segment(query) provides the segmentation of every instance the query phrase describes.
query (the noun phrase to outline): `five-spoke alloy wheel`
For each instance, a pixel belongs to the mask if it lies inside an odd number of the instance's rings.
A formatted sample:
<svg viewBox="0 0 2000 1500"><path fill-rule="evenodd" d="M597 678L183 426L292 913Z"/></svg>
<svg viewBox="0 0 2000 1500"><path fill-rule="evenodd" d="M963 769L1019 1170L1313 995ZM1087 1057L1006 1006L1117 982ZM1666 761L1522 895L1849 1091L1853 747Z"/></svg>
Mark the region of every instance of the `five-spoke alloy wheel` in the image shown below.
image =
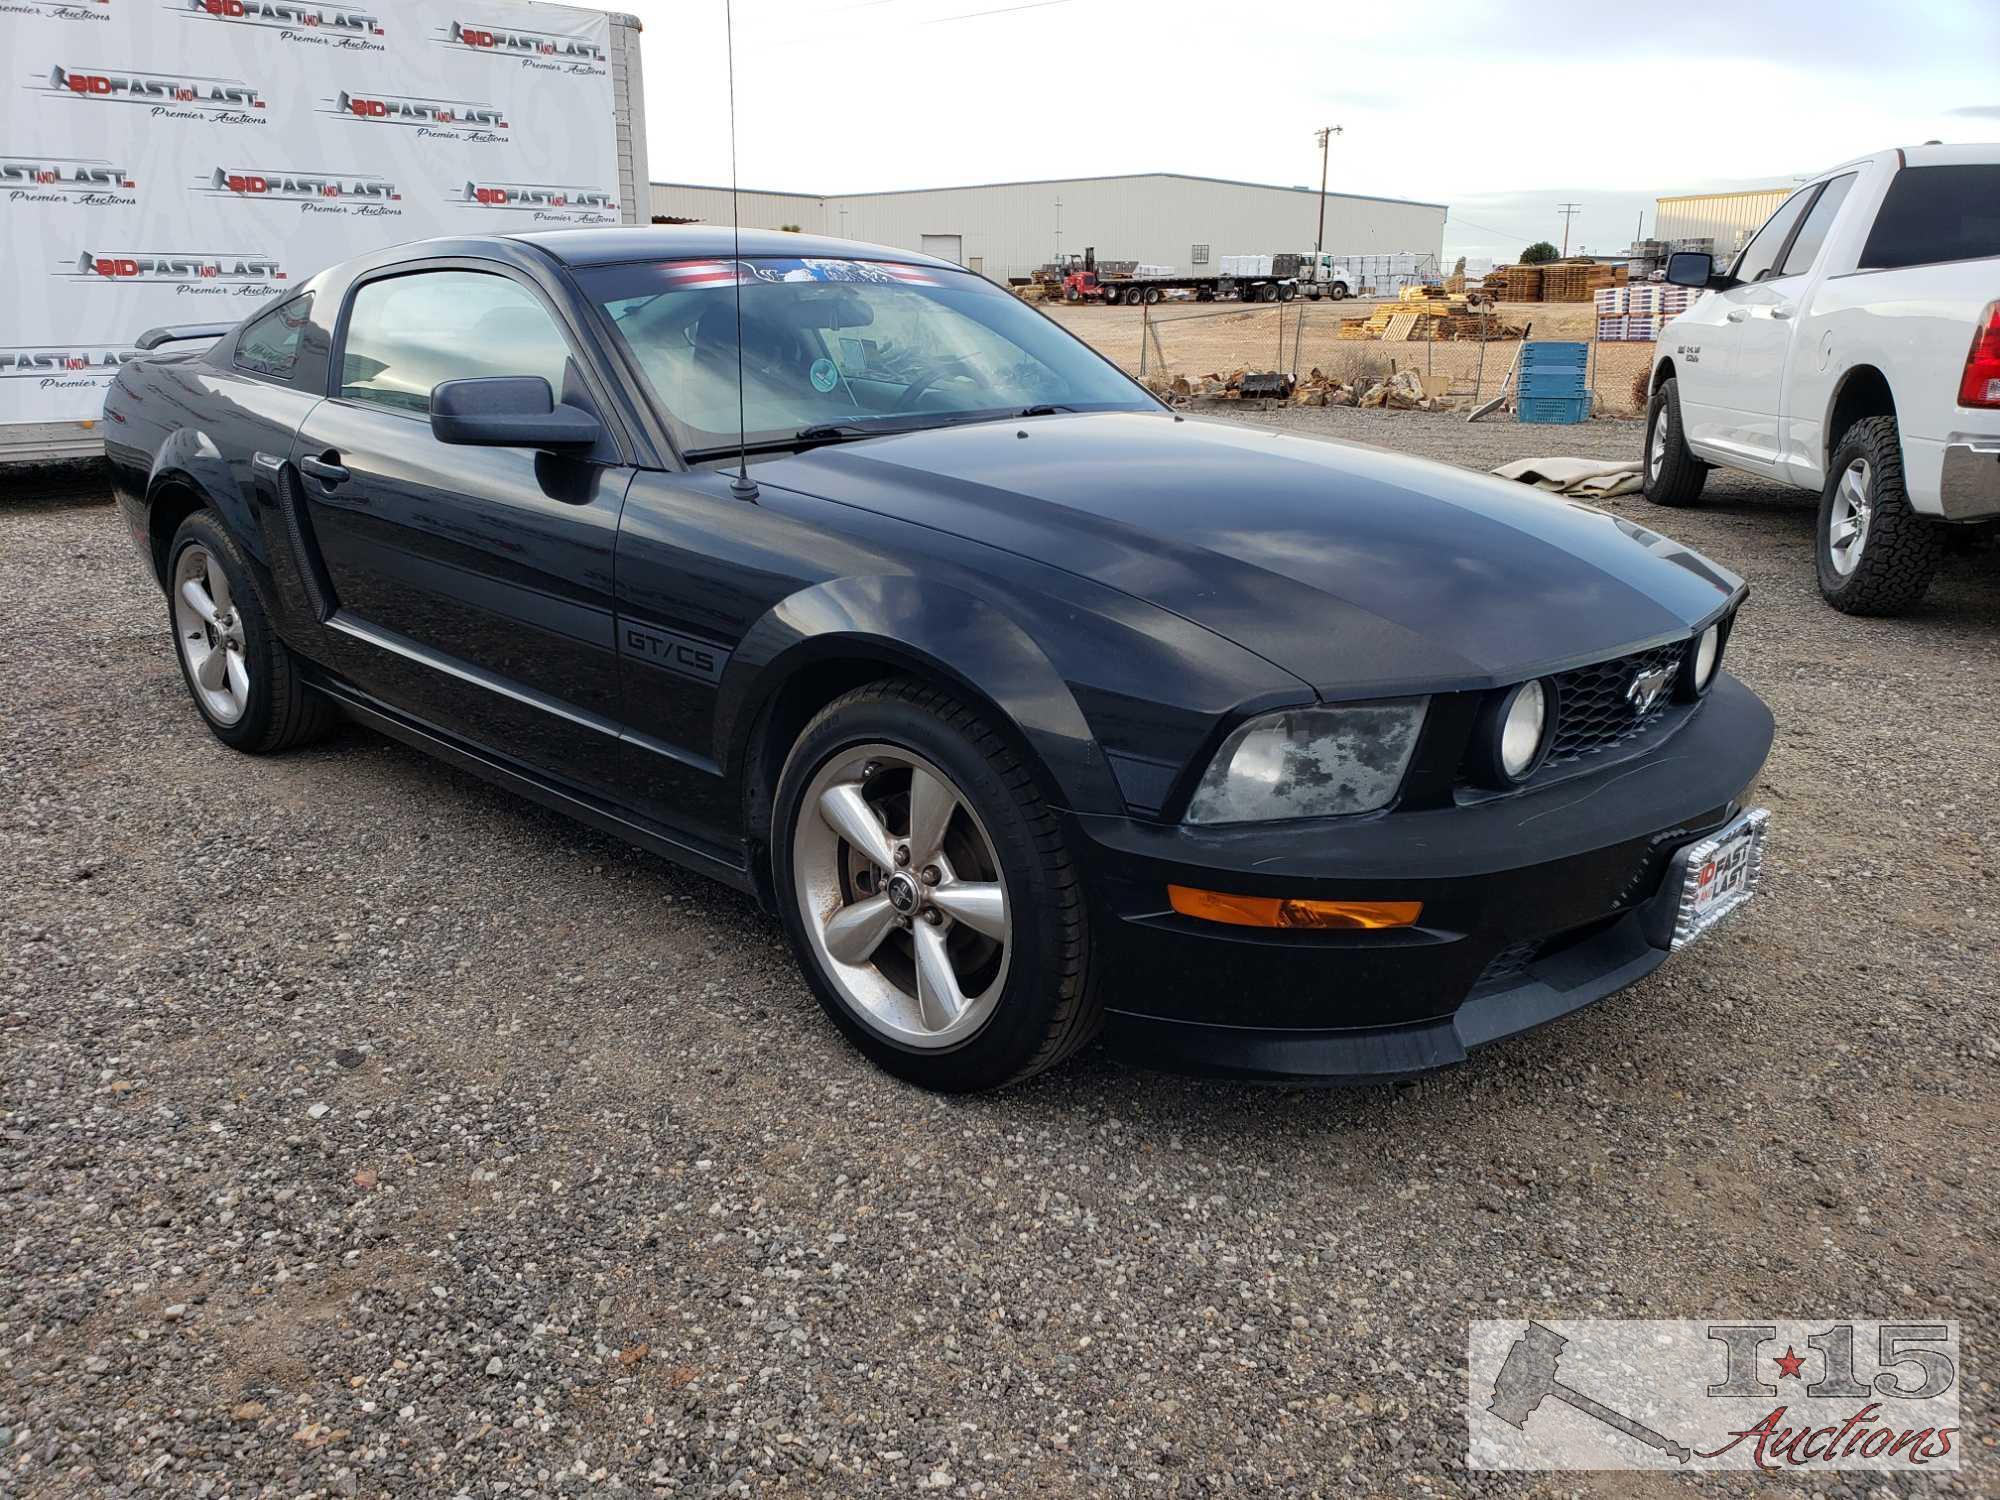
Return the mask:
<svg viewBox="0 0 2000 1500"><path fill-rule="evenodd" d="M1008 973L1010 922L993 842L946 773L914 752L886 744L863 744L828 760L813 779L792 839L797 892L808 931L834 985L864 1021L907 1047L947 1047L980 1029L1001 994Z"/></svg>
<svg viewBox="0 0 2000 1500"><path fill-rule="evenodd" d="M243 658L245 644L242 622L236 611L226 573L205 546L190 544L178 553L171 585L177 643L198 701L211 720L224 726L238 723L249 705L250 674Z"/></svg>
<svg viewBox="0 0 2000 1500"><path fill-rule="evenodd" d="M848 692L819 712L798 734L778 780L769 845L773 891L789 936L822 1007L863 1052L885 1069L926 1087L953 1092L989 1088L1028 1076L1062 1059L1095 1033L1101 1012L1088 970L1087 921L1081 883L1057 820L1022 754L977 711L940 689L908 679L889 679Z"/></svg>

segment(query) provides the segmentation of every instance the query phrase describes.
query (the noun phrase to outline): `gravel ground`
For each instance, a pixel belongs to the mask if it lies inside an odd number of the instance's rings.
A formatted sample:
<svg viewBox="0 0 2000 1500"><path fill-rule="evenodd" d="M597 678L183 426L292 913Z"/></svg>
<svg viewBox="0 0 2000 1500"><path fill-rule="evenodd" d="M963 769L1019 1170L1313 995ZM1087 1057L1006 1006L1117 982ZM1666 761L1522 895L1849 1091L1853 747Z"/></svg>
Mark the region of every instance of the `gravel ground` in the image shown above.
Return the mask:
<svg viewBox="0 0 2000 1500"><path fill-rule="evenodd" d="M1251 1089L1126 1071L1093 1054L1005 1095L947 1102L872 1072L821 1018L770 923L749 902L357 730L293 756L248 761L214 744L185 700L153 595L92 471L17 477L0 490L8 649L0 670L0 1286L0 1491L24 1495L515 1496L642 1494L1264 1495L1686 1494L1661 1476L1565 1474L1554 1485L1463 1470L1465 1321L1476 1316L1938 1314L1965 1320L1972 1467L1926 1486L1824 1473L1785 1494L2000 1493L1991 1415L2000 1208L1993 1190L2000 983L1993 916L2000 729L2000 583L1991 556L1955 555L1924 611L1900 622L1852 621L1823 608L1811 586L1808 498L1725 476L1704 510L1671 516L1623 503L1754 580L1731 664L1773 703L1781 730L1759 795L1775 815L1766 889L1743 917L1626 994L1408 1088L1325 1092ZM1483 465L1540 451L1636 454L1633 423L1560 430L1318 409L1276 420Z"/></svg>

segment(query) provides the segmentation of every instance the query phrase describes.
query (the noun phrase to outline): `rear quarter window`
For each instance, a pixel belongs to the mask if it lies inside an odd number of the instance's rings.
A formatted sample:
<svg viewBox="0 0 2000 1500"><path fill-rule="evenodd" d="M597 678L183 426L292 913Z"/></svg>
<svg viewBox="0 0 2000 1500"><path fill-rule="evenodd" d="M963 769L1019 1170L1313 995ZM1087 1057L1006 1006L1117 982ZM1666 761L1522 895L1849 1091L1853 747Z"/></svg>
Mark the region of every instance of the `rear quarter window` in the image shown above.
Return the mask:
<svg viewBox="0 0 2000 1500"><path fill-rule="evenodd" d="M1860 259L1861 269L1887 269L2000 255L2000 163L1906 167L1892 179Z"/></svg>
<svg viewBox="0 0 2000 1500"><path fill-rule="evenodd" d="M251 322L239 335L232 360L238 369L279 380L290 380L297 363L303 334L309 322L312 295L308 293L285 303Z"/></svg>

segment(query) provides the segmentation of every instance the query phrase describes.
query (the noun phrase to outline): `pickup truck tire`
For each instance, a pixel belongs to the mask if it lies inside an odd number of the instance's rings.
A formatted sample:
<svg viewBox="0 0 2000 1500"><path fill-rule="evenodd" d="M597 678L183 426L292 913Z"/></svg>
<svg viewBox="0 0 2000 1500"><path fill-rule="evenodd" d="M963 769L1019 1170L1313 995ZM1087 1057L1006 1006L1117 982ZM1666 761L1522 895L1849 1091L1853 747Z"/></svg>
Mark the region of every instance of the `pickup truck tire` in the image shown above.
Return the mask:
<svg viewBox="0 0 2000 1500"><path fill-rule="evenodd" d="M182 523L169 547L167 605L177 658L190 695L212 733L227 746L248 754L273 753L305 744L324 735L339 719L332 704L304 684L298 661L272 625L254 585L250 567L228 531L206 510L197 510ZM212 680L203 682L203 664L218 667Z"/></svg>
<svg viewBox="0 0 2000 1500"><path fill-rule="evenodd" d="M1709 468L1688 450L1682 430L1677 380L1669 377L1654 390L1649 406L1644 455L1644 495L1653 503L1670 507L1688 507L1698 504Z"/></svg>
<svg viewBox="0 0 2000 1500"><path fill-rule="evenodd" d="M1913 511L1906 491L1897 422L1893 417L1879 416L1860 420L1847 429L1834 451L1819 509L1815 540L1818 580L1823 598L1837 610L1854 615L1892 615L1910 609L1924 597L1939 565L1945 541L1943 527Z"/></svg>

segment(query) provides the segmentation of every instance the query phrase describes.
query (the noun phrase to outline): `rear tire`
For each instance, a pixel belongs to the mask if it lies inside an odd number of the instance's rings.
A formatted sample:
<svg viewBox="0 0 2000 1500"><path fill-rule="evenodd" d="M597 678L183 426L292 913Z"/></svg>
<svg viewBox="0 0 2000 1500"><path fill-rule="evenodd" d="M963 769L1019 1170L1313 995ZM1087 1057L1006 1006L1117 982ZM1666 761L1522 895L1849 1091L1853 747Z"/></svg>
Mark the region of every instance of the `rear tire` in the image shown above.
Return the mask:
<svg viewBox="0 0 2000 1500"><path fill-rule="evenodd" d="M1653 503L1669 507L1691 507L1699 502L1709 469L1687 449L1681 421L1677 379L1671 378L1659 383L1649 403L1644 452L1644 495Z"/></svg>
<svg viewBox="0 0 2000 1500"><path fill-rule="evenodd" d="M1822 597L1838 611L1863 616L1895 615L1914 607L1926 594L1940 562L1945 541L1944 526L1913 511L1905 485L1897 422L1893 417L1881 416L1859 420L1845 432L1830 461L1815 532L1817 572Z"/></svg>
<svg viewBox="0 0 2000 1500"><path fill-rule="evenodd" d="M771 847L775 892L788 937L822 1008L854 1045L885 1071L930 1090L961 1092L999 1087L1037 1073L1070 1055L1096 1032L1102 1003L1088 976L1087 916L1081 882L1057 821L1030 771L989 722L950 694L913 680L894 679L854 690L829 705L806 726L787 759L775 799ZM918 813L920 776L933 808L944 808L941 819Z"/></svg>
<svg viewBox="0 0 2000 1500"><path fill-rule="evenodd" d="M251 570L235 542L210 511L196 511L182 523L169 549L167 607L178 659L190 696L212 733L229 747L251 754L272 753L305 744L327 732L339 719L333 706L303 683L299 661L277 634L256 591Z"/></svg>

